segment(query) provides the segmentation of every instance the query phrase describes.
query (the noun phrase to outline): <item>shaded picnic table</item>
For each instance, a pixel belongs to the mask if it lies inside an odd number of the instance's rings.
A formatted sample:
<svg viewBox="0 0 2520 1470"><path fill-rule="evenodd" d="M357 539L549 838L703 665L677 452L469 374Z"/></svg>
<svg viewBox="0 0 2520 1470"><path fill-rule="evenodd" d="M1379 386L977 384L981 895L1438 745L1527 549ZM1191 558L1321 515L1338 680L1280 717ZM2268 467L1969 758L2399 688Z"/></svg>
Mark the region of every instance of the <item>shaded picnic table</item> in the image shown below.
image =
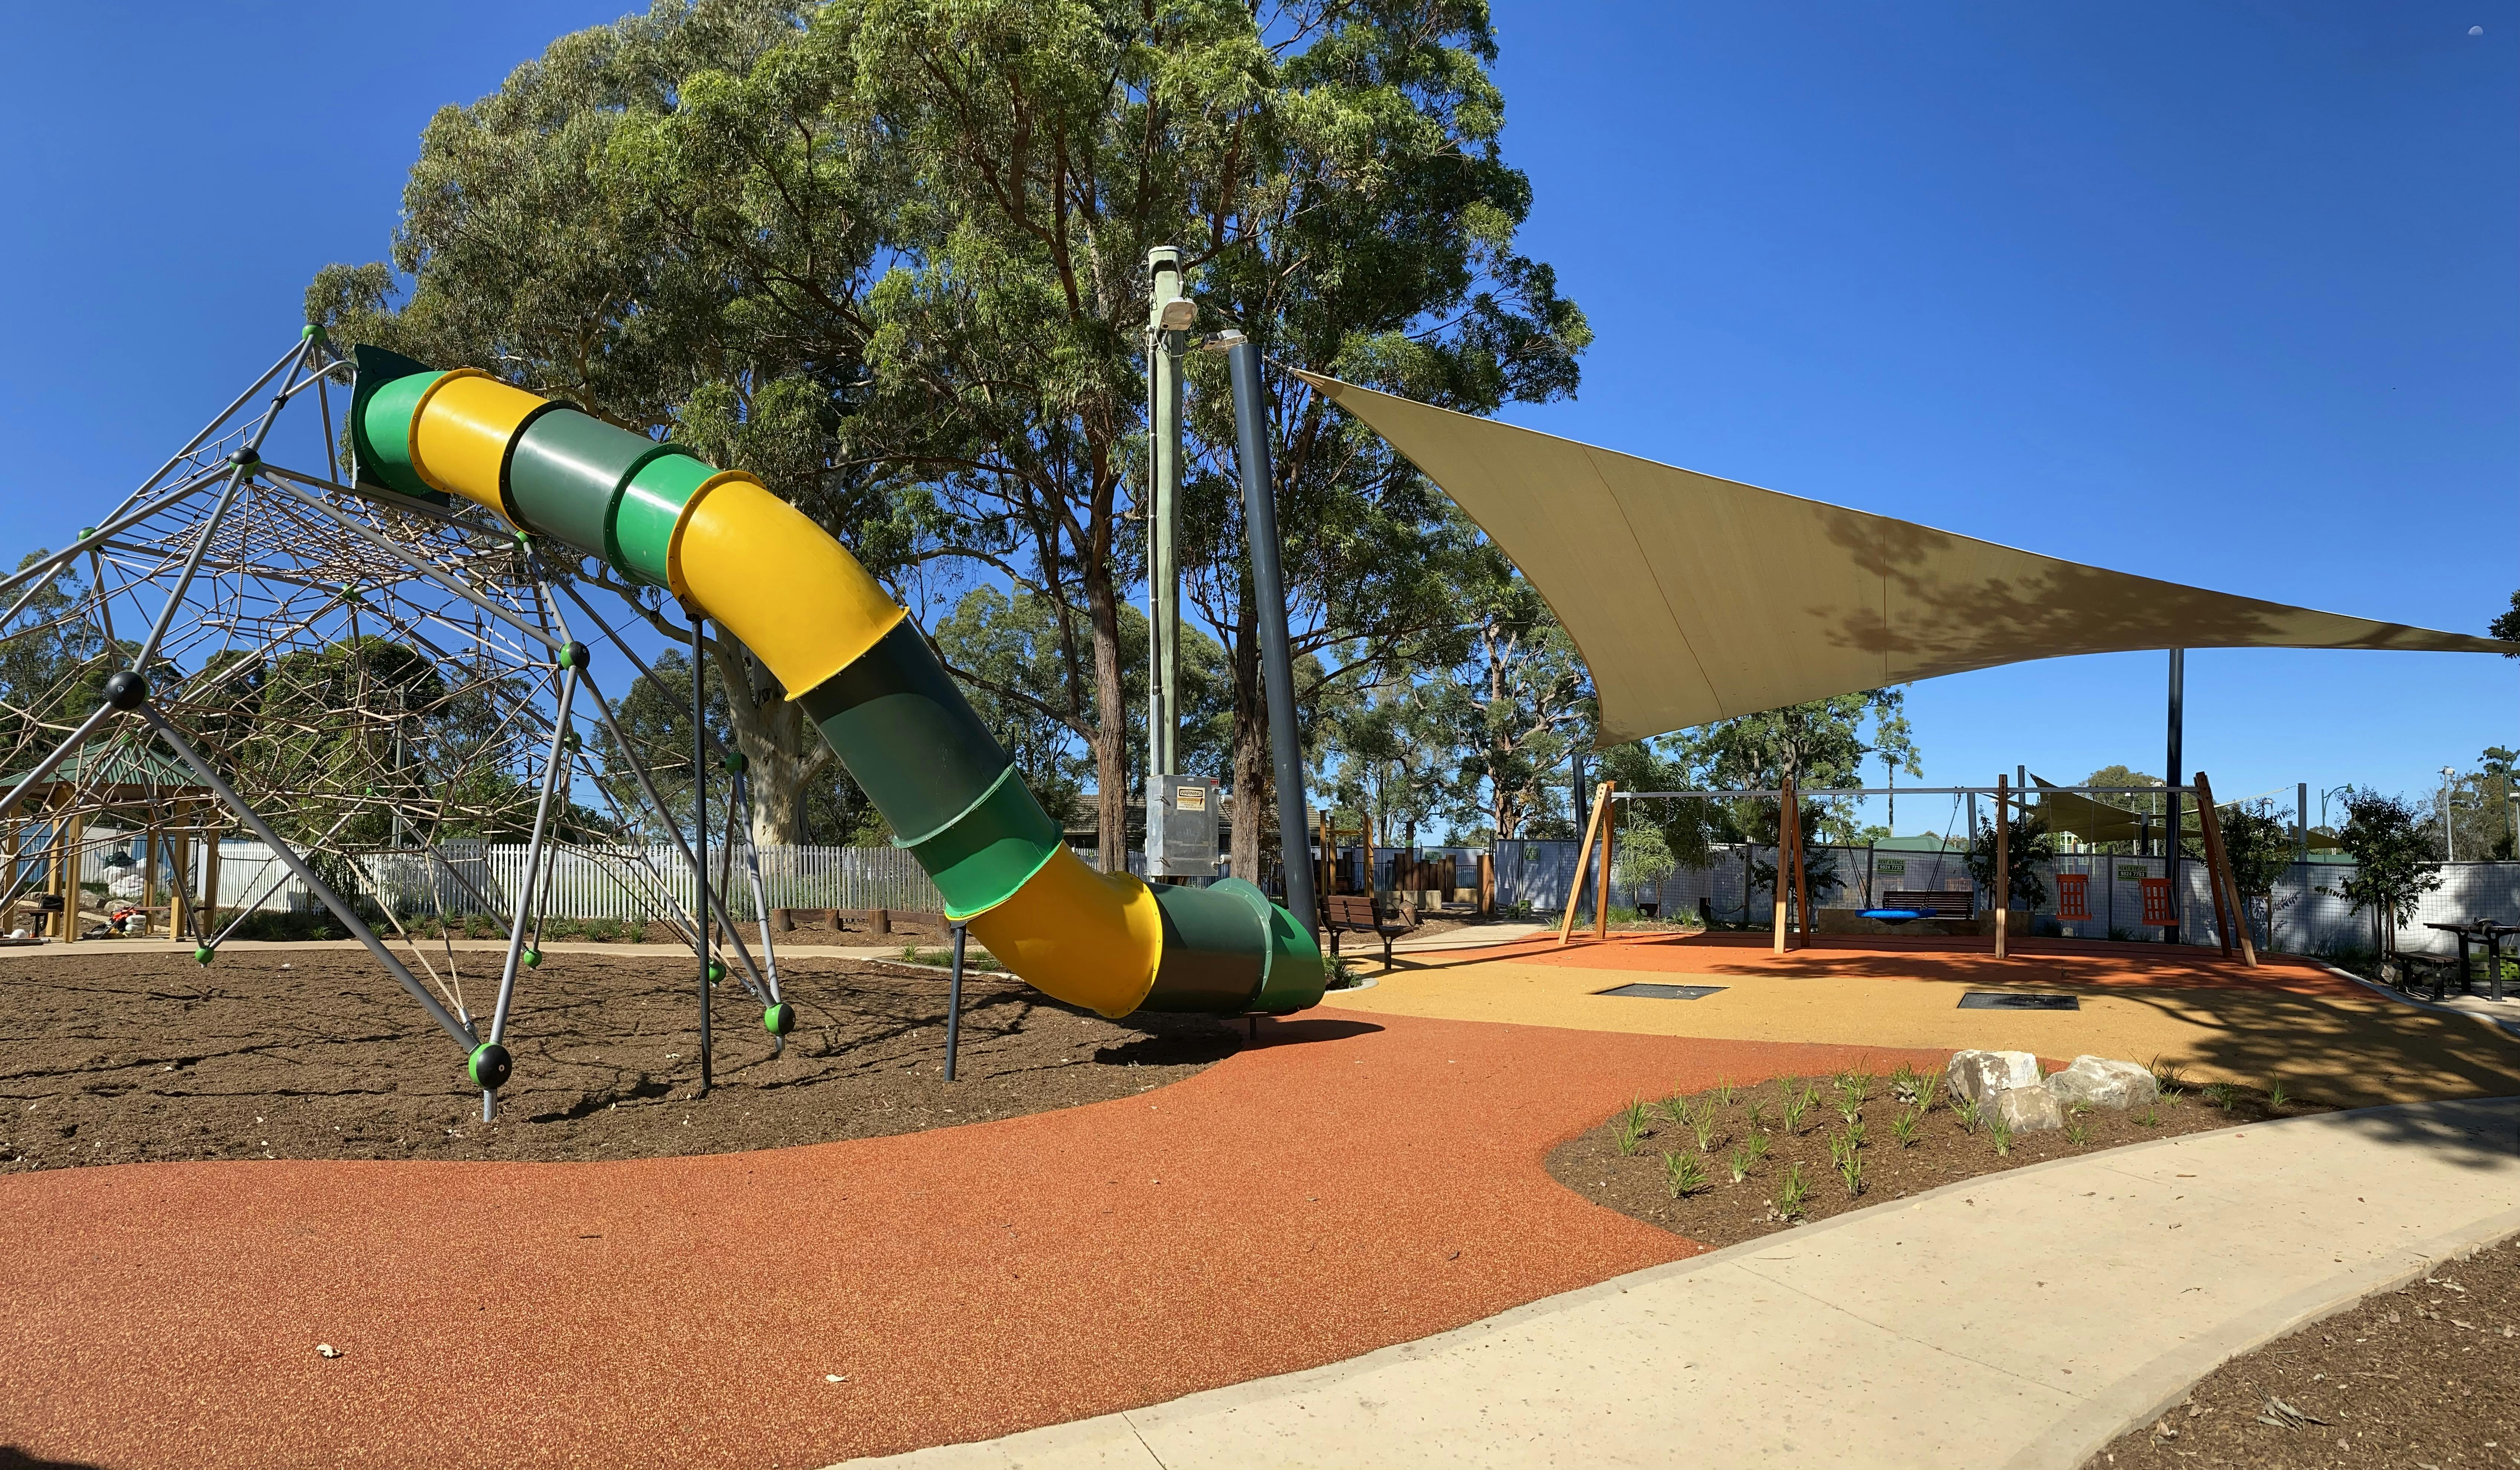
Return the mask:
<svg viewBox="0 0 2520 1470"><path fill-rule="evenodd" d="M2459 995L2469 994L2470 984L2470 942L2482 942L2487 952L2491 985L2490 998L2497 1002L2504 1001L2499 940L2505 935L2520 934L2520 925L2502 924L2480 918L2461 923L2426 922L2425 927L2456 936L2458 957L2456 968ZM2444 987L2440 973L2435 970L2433 999L2442 1000Z"/></svg>

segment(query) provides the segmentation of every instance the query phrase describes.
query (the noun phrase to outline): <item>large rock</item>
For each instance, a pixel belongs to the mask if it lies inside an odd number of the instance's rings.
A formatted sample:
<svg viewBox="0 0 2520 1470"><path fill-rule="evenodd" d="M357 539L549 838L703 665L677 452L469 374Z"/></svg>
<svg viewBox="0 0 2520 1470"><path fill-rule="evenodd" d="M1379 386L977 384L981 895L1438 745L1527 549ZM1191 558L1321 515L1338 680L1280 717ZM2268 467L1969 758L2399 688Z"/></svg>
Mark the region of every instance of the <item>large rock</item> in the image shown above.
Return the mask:
<svg viewBox="0 0 2520 1470"><path fill-rule="evenodd" d="M2070 1107L2078 1103L2119 1110L2149 1105L2158 1099L2159 1090L2154 1074L2144 1066L2087 1054L2076 1057L2069 1067L2046 1079L2046 1089L2061 1106Z"/></svg>
<svg viewBox="0 0 2520 1470"><path fill-rule="evenodd" d="M1991 1110L1992 1114L2002 1119L2012 1132L2019 1133L2060 1129L2065 1125L2063 1111L2054 1096L2043 1086L2007 1088L1994 1094Z"/></svg>
<svg viewBox="0 0 2520 1470"><path fill-rule="evenodd" d="M1946 1077L1947 1089L1954 1097L1987 1103L1993 1095L2011 1089L2039 1089L2041 1076L2035 1054L2025 1051L1961 1050L1955 1053L1948 1064Z"/></svg>

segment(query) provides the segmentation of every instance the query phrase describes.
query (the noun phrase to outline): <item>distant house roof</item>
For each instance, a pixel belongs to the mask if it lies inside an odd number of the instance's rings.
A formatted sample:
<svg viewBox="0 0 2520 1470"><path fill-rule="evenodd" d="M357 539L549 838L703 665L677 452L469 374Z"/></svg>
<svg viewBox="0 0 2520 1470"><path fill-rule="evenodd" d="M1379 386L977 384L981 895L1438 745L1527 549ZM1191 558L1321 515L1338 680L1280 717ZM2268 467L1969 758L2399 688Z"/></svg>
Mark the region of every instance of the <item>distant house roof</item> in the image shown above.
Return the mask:
<svg viewBox="0 0 2520 1470"><path fill-rule="evenodd" d="M177 760L151 747L136 747L118 740L90 742L59 764L47 779L47 785L150 787L164 790L206 791L196 773ZM22 771L0 778L0 788L14 788L28 773Z"/></svg>
<svg viewBox="0 0 2520 1470"><path fill-rule="evenodd" d="M1942 835L1928 833L1909 836L1891 836L1878 839L1870 845L1878 851L1912 851L1934 852L1966 848L1965 837L1954 836L1947 839Z"/></svg>

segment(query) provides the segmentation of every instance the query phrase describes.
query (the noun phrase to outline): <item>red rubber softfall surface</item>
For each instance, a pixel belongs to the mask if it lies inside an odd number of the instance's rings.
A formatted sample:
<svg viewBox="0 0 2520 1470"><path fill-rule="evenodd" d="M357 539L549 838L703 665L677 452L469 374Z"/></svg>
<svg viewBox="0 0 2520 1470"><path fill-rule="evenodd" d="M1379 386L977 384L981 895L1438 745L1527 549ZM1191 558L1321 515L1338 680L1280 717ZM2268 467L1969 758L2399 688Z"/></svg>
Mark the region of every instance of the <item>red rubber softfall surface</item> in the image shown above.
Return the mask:
<svg viewBox="0 0 2520 1470"><path fill-rule="evenodd" d="M0 1178L0 1442L30 1455L114 1466L821 1466L849 1456L996 1436L1343 1359L1692 1252L1688 1242L1584 1201L1547 1178L1543 1155L1629 1099L1786 1073L1941 1062L1941 1054L1698 1041L1473 1023L1320 1015L1259 1025L1262 1047L1144 1096L990 1124L792 1149L676 1159L560 1165L254 1161L66 1169Z"/></svg>

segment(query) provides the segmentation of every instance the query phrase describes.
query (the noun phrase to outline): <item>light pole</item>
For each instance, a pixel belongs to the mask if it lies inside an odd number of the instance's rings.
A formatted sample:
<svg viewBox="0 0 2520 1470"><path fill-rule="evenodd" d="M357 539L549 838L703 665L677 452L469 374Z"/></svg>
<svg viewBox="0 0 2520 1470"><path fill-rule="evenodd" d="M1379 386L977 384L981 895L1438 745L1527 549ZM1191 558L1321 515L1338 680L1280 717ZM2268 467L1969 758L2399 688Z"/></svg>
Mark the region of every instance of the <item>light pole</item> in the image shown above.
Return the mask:
<svg viewBox="0 0 2520 1470"><path fill-rule="evenodd" d="M2323 788L2318 792L2320 803L2320 826L2331 830L2328 814L2328 801L2331 796L2346 796L2351 794L2354 789L2350 782L2331 788Z"/></svg>
<svg viewBox="0 0 2520 1470"><path fill-rule="evenodd" d="M2445 839L2446 861L2455 862L2454 840L2451 813L2452 791L2452 779L2455 773L2453 767L2446 766L2440 769L2444 780L2442 792L2441 817Z"/></svg>

